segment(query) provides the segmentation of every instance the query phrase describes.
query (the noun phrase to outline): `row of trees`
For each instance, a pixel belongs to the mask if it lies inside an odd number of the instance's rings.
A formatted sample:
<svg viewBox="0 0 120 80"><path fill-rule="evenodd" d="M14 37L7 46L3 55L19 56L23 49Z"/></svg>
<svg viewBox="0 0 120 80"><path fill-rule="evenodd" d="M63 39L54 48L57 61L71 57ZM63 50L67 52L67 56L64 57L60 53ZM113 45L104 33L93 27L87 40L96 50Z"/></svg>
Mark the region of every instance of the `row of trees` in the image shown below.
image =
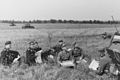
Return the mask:
<svg viewBox="0 0 120 80"><path fill-rule="evenodd" d="M18 23L29 23L27 22L32 23L65 23L78 24L82 23L85 24L83 23L88 24L120 24L120 21L107 21L93 20L86 20L82 21L76 20L64 20L58 19L60 20L53 19L49 19L51 20L34 20L26 21L22 21L8 20L1 20L2 23L13 23L11 22Z"/></svg>

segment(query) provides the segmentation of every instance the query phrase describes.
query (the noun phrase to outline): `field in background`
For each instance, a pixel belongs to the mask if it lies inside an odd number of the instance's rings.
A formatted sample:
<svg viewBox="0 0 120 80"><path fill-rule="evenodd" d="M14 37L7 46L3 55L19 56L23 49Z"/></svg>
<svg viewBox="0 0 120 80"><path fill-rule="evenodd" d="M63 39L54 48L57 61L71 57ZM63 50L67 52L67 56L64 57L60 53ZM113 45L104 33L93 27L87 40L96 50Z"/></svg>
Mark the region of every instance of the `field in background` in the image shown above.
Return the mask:
<svg viewBox="0 0 120 80"><path fill-rule="evenodd" d="M25 55L24 51L28 48L28 44L31 40L35 40L38 41L40 46L44 49L48 48L48 47L50 44L48 40L48 35L51 34L52 36L51 44L53 47L58 40L63 39L70 48L71 46L71 45L75 40L77 41L77 45L81 47L85 50L85 53L90 55L93 57L97 56L98 55L96 51L96 50L104 47L108 45L110 40L104 40L99 36L93 36L99 34L106 32L112 33L116 32L115 31L114 25L104 24L31 24L37 29L22 29L21 27L25 25L23 24L15 24L18 26L9 26L9 24L0 23L0 52L4 47L4 45L5 41L10 40L13 42L13 49L19 51L21 55ZM43 67L43 64L42 66L38 66L37 69L33 67L29 70L26 72L23 71L24 75L14 74L15 75L19 76L17 77L13 76L7 77L6 76L2 77L1 76L3 76L2 73L1 73L0 80L6 80L5 77L8 79L8 78L12 78L9 80L16 80L16 79L20 80L70 80L70 79L71 78L71 80L81 80L80 78L82 78L84 80L98 80L95 75L90 75L78 70L61 69L55 68L55 69L51 67L47 71L45 68L47 67ZM102 79L104 80L110 80L110 78L105 79L107 76ZM29 71L32 71L32 73L29 73ZM118 29L120 29L118 24ZM32 77L34 78L30 78L30 76ZM48 78L46 77L44 76L48 76ZM22 69L21 71L18 72L22 72ZM38 76L38 78L35 77ZM59 79L57 78L58 76L59 78ZM70 77L69 76L73 75ZM47 68L49 68L48 66ZM21 79L20 77L21 75ZM101 78L100 76L99 78ZM42 78L43 77L45 78Z"/></svg>
<svg viewBox="0 0 120 80"><path fill-rule="evenodd" d="M68 44L73 42L76 37L76 36L93 35L99 34L104 32L108 32L113 33L115 32L115 27L114 29L113 25L105 24L31 24L37 29L22 29L21 27L25 25L23 24L15 24L18 26L9 26L9 24L7 24L1 23L0 26L0 52L2 48L3 49L5 41L10 40L13 42L13 48L17 50L22 54L23 54L23 53L26 49L28 46L28 42L35 39L35 40L39 42L39 45L43 47L44 48L48 46L48 42L46 41L48 41L47 37L48 39L48 34L52 34L53 38L52 39L53 44L57 42L57 40L62 39L64 39ZM79 37L78 40L78 44L82 46L80 47L87 47L87 45L92 46L93 44L93 46L97 46L98 44L102 44L102 38L100 41L100 38L97 39L93 37L84 37L84 40L83 37ZM118 27L120 26L118 25L117 25ZM72 36L71 38L69 37ZM95 44L96 42L96 45Z"/></svg>

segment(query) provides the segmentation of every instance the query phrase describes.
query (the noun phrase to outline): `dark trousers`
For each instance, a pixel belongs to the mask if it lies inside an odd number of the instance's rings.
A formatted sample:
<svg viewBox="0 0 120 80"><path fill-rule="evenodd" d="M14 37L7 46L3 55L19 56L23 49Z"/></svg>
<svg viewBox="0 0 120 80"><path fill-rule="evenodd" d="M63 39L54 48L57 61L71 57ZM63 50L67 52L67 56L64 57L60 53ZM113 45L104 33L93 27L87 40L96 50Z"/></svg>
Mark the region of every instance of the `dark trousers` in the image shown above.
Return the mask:
<svg viewBox="0 0 120 80"><path fill-rule="evenodd" d="M26 58L26 64L28 64L30 66L35 65L36 61L35 62L35 58Z"/></svg>

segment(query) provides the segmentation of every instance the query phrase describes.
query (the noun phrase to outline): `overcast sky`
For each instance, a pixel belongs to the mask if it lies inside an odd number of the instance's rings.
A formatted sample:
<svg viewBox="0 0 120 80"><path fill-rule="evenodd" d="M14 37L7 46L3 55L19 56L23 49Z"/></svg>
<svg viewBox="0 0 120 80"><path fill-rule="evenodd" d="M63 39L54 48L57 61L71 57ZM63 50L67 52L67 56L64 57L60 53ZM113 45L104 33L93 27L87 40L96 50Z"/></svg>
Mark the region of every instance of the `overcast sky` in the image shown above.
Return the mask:
<svg viewBox="0 0 120 80"><path fill-rule="evenodd" d="M66 19L83 20L97 19L102 20L110 20L112 15L114 16L116 20L120 20L120 0L0 0L0 19L8 19L13 20L11 19L20 20L25 20L42 19Z"/></svg>

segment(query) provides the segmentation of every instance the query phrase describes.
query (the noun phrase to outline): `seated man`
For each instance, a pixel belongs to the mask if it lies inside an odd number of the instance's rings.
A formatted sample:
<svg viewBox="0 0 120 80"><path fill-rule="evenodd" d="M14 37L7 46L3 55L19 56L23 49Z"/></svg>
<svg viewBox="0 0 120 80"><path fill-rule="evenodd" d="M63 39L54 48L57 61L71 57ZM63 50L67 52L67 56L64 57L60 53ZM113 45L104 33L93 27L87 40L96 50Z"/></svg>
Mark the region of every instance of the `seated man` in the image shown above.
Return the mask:
<svg viewBox="0 0 120 80"><path fill-rule="evenodd" d="M102 75L105 73L107 73L109 69L108 70L109 66L110 62L111 64L111 58L109 54L109 53L112 54L110 53L114 54L113 53L110 49L103 48L105 49L99 50L100 54L98 57L99 57L99 68L97 70L97 74Z"/></svg>
<svg viewBox="0 0 120 80"><path fill-rule="evenodd" d="M67 67L71 66L75 66L74 65L71 54L67 51L66 47L61 48L63 49L58 55L57 59L58 63L62 66L67 66L65 67L69 66Z"/></svg>
<svg viewBox="0 0 120 80"><path fill-rule="evenodd" d="M41 53L41 58L44 64L45 63L50 63L55 61L54 54L54 50L50 49L46 49L48 50L43 50Z"/></svg>
<svg viewBox="0 0 120 80"><path fill-rule="evenodd" d="M11 64L17 63L20 59L20 54L16 51L11 50L11 41L7 41L5 44L5 48L4 49L1 53L1 63L5 66L9 66L9 67L13 65Z"/></svg>
<svg viewBox="0 0 120 80"><path fill-rule="evenodd" d="M42 49L40 47L38 50L38 45L36 48L36 43L33 41L32 40L29 44L29 47L26 52L26 63L30 66L37 64L36 63L36 57L37 59L36 53Z"/></svg>
<svg viewBox="0 0 120 80"><path fill-rule="evenodd" d="M63 40L58 40L60 41L56 44L58 45L56 45L51 48L55 51L53 52L57 54L55 54L56 57L61 50L62 52L62 47L65 45Z"/></svg>
<svg viewBox="0 0 120 80"><path fill-rule="evenodd" d="M76 47L70 51L72 55L73 60L74 58L75 63L79 63L79 62L84 56L83 55L83 51L80 47Z"/></svg>

